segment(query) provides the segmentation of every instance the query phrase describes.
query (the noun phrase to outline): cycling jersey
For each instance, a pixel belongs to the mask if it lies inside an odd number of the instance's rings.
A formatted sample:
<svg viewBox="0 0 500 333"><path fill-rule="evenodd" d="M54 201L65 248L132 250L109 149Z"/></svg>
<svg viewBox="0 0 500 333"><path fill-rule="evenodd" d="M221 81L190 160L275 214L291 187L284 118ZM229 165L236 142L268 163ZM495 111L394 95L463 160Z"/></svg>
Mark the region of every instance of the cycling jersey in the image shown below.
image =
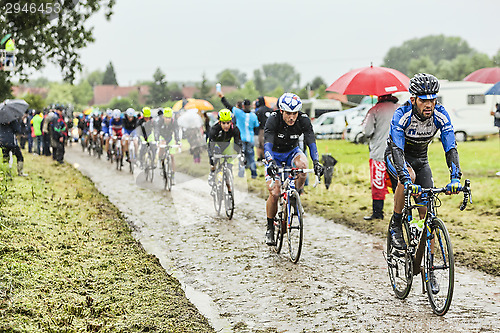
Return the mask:
<svg viewBox="0 0 500 333"><path fill-rule="evenodd" d="M281 112L277 111L272 113L267 120L264 131L264 148L266 155L270 154L273 157L273 152L282 153L292 151L299 143L299 137L304 133L304 142L309 148L312 161L319 161L319 156L315 141L315 137L310 119L306 114L299 111L296 122L292 126L288 126L283 119Z"/></svg>
<svg viewBox="0 0 500 333"><path fill-rule="evenodd" d="M122 118L118 119L113 118L110 120L109 127L109 134L112 135L113 135L114 132L117 136L122 136L123 132L123 122Z"/></svg>
<svg viewBox="0 0 500 333"><path fill-rule="evenodd" d="M132 118L132 120L129 120L129 116L128 118L127 116L123 118L123 126L125 133L125 134L129 135L134 131L137 126L137 118L135 117Z"/></svg>
<svg viewBox="0 0 500 333"><path fill-rule="evenodd" d="M106 116L102 121L101 125L102 131L105 135L108 135L109 131L109 126L110 118L109 120Z"/></svg>
<svg viewBox="0 0 500 333"><path fill-rule="evenodd" d="M220 147L220 150L223 151L229 146L231 139L234 139L234 148L237 153L240 153L242 148L242 142L240 137L240 133L239 129L232 124L231 125L230 129L226 132L223 130L219 122L212 126L209 133L208 150L208 154L211 160L216 146Z"/></svg>
<svg viewBox="0 0 500 333"><path fill-rule="evenodd" d="M168 143L172 140L172 136L174 136L176 142L180 141L178 130L177 122L173 119L168 122L163 119L154 122L154 131L156 139L157 140L159 140L160 136L162 138Z"/></svg>
<svg viewBox="0 0 500 333"><path fill-rule="evenodd" d="M254 143L254 139L255 129L259 127L259 122L257 117L255 113L250 112L246 112L243 110L233 106L228 102L224 96L221 100L225 107L232 111L236 120L236 125L240 131L241 141L246 142Z"/></svg>
<svg viewBox="0 0 500 333"><path fill-rule="evenodd" d="M441 133L440 137L446 156L447 164L450 170L451 178L460 178L461 174L458 155L453 127L449 115L443 106L439 104L436 105L432 116L428 119L420 120L413 108L410 100L396 110L391 122L390 134L388 140L388 146L386 150L386 156L391 155L392 163L388 163L388 171L396 171L401 184L411 180L408 170L405 166L406 162L413 161L409 164L427 164L427 158L428 146L439 129Z"/></svg>

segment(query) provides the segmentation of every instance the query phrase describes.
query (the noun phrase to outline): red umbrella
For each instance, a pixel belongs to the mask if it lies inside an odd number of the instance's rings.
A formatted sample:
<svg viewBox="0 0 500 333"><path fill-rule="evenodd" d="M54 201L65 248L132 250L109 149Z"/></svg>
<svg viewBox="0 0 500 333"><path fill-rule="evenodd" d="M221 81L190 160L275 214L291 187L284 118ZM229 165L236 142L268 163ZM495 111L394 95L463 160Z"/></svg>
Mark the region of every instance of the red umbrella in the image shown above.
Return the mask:
<svg viewBox="0 0 500 333"><path fill-rule="evenodd" d="M327 91L331 91L346 95L371 95L380 96L390 94L401 91L408 91L409 83L409 78L404 74L397 70L384 67L376 67L370 66L353 70L343 75L325 90Z"/></svg>
<svg viewBox="0 0 500 333"><path fill-rule="evenodd" d="M498 67L486 67L488 68L483 68L475 71L470 74L463 79L464 81L468 81L484 83L495 83L500 81L500 68Z"/></svg>

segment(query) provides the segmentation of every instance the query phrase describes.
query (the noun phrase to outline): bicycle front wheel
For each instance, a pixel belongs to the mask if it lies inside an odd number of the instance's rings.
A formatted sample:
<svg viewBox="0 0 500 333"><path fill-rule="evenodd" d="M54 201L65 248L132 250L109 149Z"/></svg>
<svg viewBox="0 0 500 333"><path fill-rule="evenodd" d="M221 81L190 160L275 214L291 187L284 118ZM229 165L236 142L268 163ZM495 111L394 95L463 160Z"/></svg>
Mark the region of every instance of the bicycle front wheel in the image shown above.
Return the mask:
<svg viewBox="0 0 500 333"><path fill-rule="evenodd" d="M287 238L288 242L290 259L293 263L297 263L300 257L302 247L303 239L303 222L302 207L299 195L297 191L293 191L292 195L288 198L287 203L287 212L288 217L287 222Z"/></svg>
<svg viewBox="0 0 500 333"><path fill-rule="evenodd" d="M275 244L274 249L276 253L280 253L283 243L283 239L286 228L286 209L282 209L284 210L278 212L277 216L274 220L274 238Z"/></svg>
<svg viewBox="0 0 500 333"><path fill-rule="evenodd" d="M227 169L225 169L224 174L224 178L225 182L223 182L224 201L225 207L226 217L227 215L228 219L232 219L234 211L233 181L231 172ZM228 191L230 187L231 191Z"/></svg>
<svg viewBox="0 0 500 333"><path fill-rule="evenodd" d="M440 316L444 315L449 309L452 300L454 285L454 258L452 246L448 232L442 220L435 218L431 224L432 233L428 233L426 247L424 257L424 268L426 287L429 300L434 313Z"/></svg>
<svg viewBox="0 0 500 333"><path fill-rule="evenodd" d="M388 271L392 287L397 297L403 299L407 297L411 289L413 278L413 256L408 248L410 238L409 225L407 221L407 214L404 212L402 221L403 235L407 248L405 251L398 250L394 248L391 239L390 225L387 235L387 257Z"/></svg>
<svg viewBox="0 0 500 333"><path fill-rule="evenodd" d="M217 170L216 174L212 191L213 191L213 195L214 207L217 214L220 214L220 211L222 203L222 186L223 186L222 182L222 178L219 173L221 172Z"/></svg>
<svg viewBox="0 0 500 333"><path fill-rule="evenodd" d="M146 181L147 180L149 180L151 182L153 181L154 173L154 163L153 154L151 150L148 150L146 157L145 166Z"/></svg>

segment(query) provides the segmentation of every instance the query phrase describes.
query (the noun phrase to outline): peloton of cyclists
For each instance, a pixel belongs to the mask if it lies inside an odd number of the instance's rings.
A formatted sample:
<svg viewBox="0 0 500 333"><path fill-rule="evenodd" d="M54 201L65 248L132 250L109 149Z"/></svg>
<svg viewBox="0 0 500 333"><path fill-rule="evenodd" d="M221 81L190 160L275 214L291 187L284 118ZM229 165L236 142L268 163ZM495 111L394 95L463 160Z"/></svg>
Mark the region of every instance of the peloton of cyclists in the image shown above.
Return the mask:
<svg viewBox="0 0 500 333"><path fill-rule="evenodd" d="M134 139L135 130L137 126L137 122L136 111L132 108L128 108L125 113L123 120L123 128L124 132L123 139L123 148L126 158L126 160L128 163L130 158L129 153L129 144L130 140L134 140L135 150L137 152L137 143Z"/></svg>
<svg viewBox="0 0 500 333"><path fill-rule="evenodd" d="M450 183L446 186L447 194L456 194L461 188L460 179L462 175L459 164L459 157L453 127L448 113L442 105L437 102L437 96L440 86L437 78L430 74L418 73L410 81L409 91L411 95L410 100L396 110L391 122L390 133L385 154L385 162L394 188L394 211L390 223L390 230L392 242L396 249L403 250L407 247L403 238L402 221L402 210L404 206L404 190L408 190L415 197L417 201L426 199L420 197L422 187L427 188L433 187L432 172L428 160L428 146L439 129L441 140L450 174ZM437 293L440 289L431 273L431 286L433 293ZM419 207L419 213L421 220L425 217L426 207Z"/></svg>
<svg viewBox="0 0 500 333"><path fill-rule="evenodd" d="M230 110L226 109L221 109L218 114L218 122L213 126L210 129L208 141L208 152L210 167L210 171L208 179L209 186L213 186L214 174L216 167L216 161L213 154L220 153L225 153L230 145L231 138L233 140L234 150L239 154L242 150L242 143L239 130L232 121L232 115ZM232 170L232 164L228 169ZM229 189L230 193L233 189ZM242 161L243 165L244 161Z"/></svg>
<svg viewBox="0 0 500 333"><path fill-rule="evenodd" d="M266 181L269 192L269 196L266 203L267 223L266 240L266 244L271 246L275 244L273 238L274 230L274 219L278 209L277 205L280 194L280 182L278 177L273 187L269 188L272 180L277 175L278 167L285 163L285 165L304 169L308 167L308 161L306 156L299 147L299 137L304 133L304 142L309 149L311 158L313 161L315 173L318 177L322 175L324 171L323 167L320 163L313 130L311 122L307 114L301 112L302 106L301 100L296 94L290 93L285 93L279 98L277 103L278 111L272 113L267 120L264 131L264 147L265 155L268 165L266 169ZM296 187L299 193L302 193L304 184L306 179L306 174L299 174L296 181Z"/></svg>

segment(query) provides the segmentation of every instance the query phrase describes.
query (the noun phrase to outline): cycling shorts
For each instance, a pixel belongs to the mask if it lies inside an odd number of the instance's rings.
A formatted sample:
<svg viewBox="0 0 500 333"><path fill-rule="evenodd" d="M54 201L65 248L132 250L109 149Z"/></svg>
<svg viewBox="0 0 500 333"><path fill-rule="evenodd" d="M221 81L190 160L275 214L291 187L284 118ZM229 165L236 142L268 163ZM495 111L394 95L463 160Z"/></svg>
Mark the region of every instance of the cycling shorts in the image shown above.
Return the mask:
<svg viewBox="0 0 500 333"><path fill-rule="evenodd" d="M279 167L281 167L284 162L286 167L287 166L296 167L296 166L293 162L294 158L298 155L300 154L304 154L301 149L298 146L288 152L280 153L272 151L272 154L273 158L278 166ZM266 167L265 177L266 181L272 180L271 179L267 173L267 169Z"/></svg>
<svg viewBox="0 0 500 333"><path fill-rule="evenodd" d="M411 156L405 156L406 162L406 167L410 166L409 167L414 170L416 177L414 183L423 187L424 188L432 188L434 185L431 168L427 159L410 157ZM387 171L389 175L392 184L393 192L398 184L398 176L393 159L392 153L387 151L384 158L386 165Z"/></svg>
<svg viewBox="0 0 500 333"><path fill-rule="evenodd" d="M119 138L121 138L123 135L123 128L119 128L121 129L112 129L113 136L114 135L115 135Z"/></svg>
<svg viewBox="0 0 500 333"><path fill-rule="evenodd" d="M135 129L128 129L124 128L124 133L127 135L132 135L132 133L133 133Z"/></svg>

